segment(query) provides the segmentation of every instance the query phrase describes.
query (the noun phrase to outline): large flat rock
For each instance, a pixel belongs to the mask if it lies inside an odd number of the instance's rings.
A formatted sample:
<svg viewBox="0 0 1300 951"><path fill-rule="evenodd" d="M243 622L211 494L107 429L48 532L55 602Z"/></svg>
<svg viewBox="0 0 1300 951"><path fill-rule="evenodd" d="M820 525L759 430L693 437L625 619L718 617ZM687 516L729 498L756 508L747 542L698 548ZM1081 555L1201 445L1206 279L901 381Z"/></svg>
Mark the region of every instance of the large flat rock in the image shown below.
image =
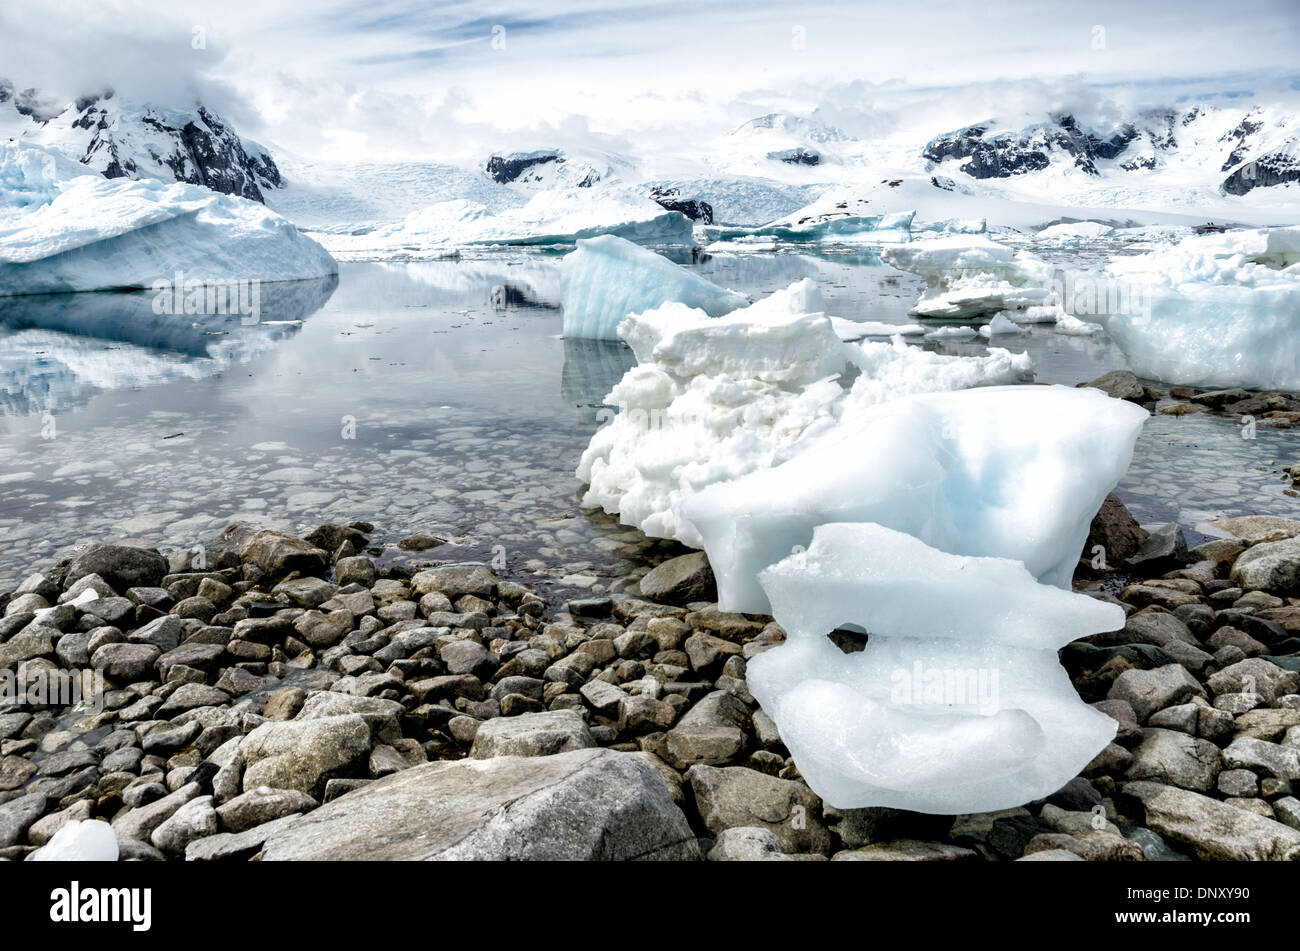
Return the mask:
<svg viewBox="0 0 1300 951"><path fill-rule="evenodd" d="M675 806L662 780L635 756L602 749L586 749L537 757L510 756L431 763L402 771L336 799L269 836L264 847L263 860L559 860L699 859L699 846L683 812Z"/></svg>

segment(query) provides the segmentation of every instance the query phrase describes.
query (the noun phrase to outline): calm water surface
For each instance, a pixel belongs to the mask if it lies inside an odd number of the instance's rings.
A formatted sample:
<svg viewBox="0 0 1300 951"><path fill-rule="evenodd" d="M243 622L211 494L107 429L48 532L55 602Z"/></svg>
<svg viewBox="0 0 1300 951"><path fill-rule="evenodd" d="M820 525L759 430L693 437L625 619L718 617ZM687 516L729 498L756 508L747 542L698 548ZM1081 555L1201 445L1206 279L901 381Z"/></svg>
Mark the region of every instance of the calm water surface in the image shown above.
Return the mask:
<svg viewBox="0 0 1300 951"><path fill-rule="evenodd" d="M504 556L510 575L573 589L596 589L675 548L578 506L581 490L572 470L595 427L600 399L634 361L622 344L561 340L558 255L514 252L443 262L343 264L338 280L263 286L261 323L244 327L237 317L183 318L153 315L150 294L90 294L0 300L0 590L49 565L68 546L120 537L175 550L212 544L224 525L242 519L301 533L325 521L371 521L380 546L422 529L451 541L418 557L386 550L385 557L409 560ZM1300 461L1293 432L1262 429L1245 441L1235 420L1203 415L1178 418L1156 415L1148 422L1120 494L1143 522L1177 520L1188 530L1211 517L1262 512L1300 517L1300 499L1285 495L1281 468ZM719 255L692 264L713 281L757 296L810 276L822 287L831 312L850 318L903 322L921 287L916 279L883 266L871 252ZM999 338L996 344L1032 353L1038 380L1074 384L1124 366L1122 355L1104 338L1069 338L1039 327L1026 336ZM926 345L951 353L982 353L981 343Z"/></svg>

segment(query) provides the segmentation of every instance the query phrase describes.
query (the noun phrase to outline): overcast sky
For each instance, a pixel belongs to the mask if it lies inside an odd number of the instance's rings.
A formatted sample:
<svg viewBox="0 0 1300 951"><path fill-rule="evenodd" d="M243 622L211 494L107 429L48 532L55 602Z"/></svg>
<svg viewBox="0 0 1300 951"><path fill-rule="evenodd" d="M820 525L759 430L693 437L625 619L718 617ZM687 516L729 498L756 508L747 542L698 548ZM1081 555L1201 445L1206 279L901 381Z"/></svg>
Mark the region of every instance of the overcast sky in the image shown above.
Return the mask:
<svg viewBox="0 0 1300 951"><path fill-rule="evenodd" d="M21 86L36 86L64 99L107 84L128 95L179 105L199 94L249 134L304 154L349 159L368 154L454 156L497 138L508 144L528 129L532 140L599 133L615 146L642 129L686 131L703 122L737 121L773 107L805 108L826 100L865 110L914 97L951 103L972 96L991 106L1021 90L1082 90L1152 102L1203 93L1290 94L1300 85L1300 3L1295 0L1182 0L1167 2L1018 0L986 4L943 0L895 3L659 0L543 0L495 2L391 0L205 0L196 3L135 0L60 0L58 7L7 0L0 9L0 71Z"/></svg>

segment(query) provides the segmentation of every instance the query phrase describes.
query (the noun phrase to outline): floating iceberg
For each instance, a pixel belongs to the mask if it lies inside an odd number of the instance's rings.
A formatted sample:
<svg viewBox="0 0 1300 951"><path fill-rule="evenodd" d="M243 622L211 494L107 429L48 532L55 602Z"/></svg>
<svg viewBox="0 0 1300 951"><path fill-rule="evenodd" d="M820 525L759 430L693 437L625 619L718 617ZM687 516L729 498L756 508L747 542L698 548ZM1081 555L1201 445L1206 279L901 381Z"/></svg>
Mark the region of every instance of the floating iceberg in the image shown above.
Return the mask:
<svg viewBox="0 0 1300 951"><path fill-rule="evenodd" d="M116 834L110 824L101 820L71 820L58 830L48 842L27 857L27 861L117 861L119 857L119 846Z"/></svg>
<svg viewBox="0 0 1300 951"><path fill-rule="evenodd" d="M911 395L847 415L842 423L812 439L782 464L700 491L684 501L676 518L690 524L678 536L701 539L718 582L722 610L767 613L770 605L757 577L761 571L812 541L814 527L831 522L874 522L914 536L951 554L1008 558L1023 562L1034 578L1068 589L1093 516L1128 467L1137 435L1148 415L1144 409L1087 388L1007 386Z"/></svg>
<svg viewBox="0 0 1300 951"><path fill-rule="evenodd" d="M964 319L1007 310L1019 310L1048 303L1052 298L1049 270L1045 264L1027 252L1016 251L982 236L955 235L947 237L883 248L881 258L895 268L920 275L926 281L926 290L910 313L921 318Z"/></svg>
<svg viewBox="0 0 1300 951"><path fill-rule="evenodd" d="M1114 260L1108 270L1108 279L1126 293L1115 294L1122 306L1097 307L1111 312L1080 316L1103 325L1124 352L1131 369L1140 376L1189 386L1300 390L1300 227L1192 235L1172 247L1139 256Z"/></svg>
<svg viewBox="0 0 1300 951"><path fill-rule="evenodd" d="M564 257L561 267L564 315L563 332L565 338L617 340L617 327L629 314L647 311L669 302L679 302L683 308L696 308L715 318L749 303L745 297L720 287L655 253L620 237L607 235L579 241L575 250Z"/></svg>
<svg viewBox="0 0 1300 951"><path fill-rule="evenodd" d="M785 643L752 659L746 674L755 697L775 723L809 787L838 809L879 806L942 814L981 812L1012 807L1053 793L1078 773L1115 734L1114 720L1082 703L1057 659L1056 650L1077 637L1123 627L1122 608L1038 582L1019 560L961 556L939 551L912 536L871 523L829 523L816 527L809 547L764 570L758 577L787 636ZM870 632L864 651L846 654L825 635L849 623Z"/></svg>
<svg viewBox="0 0 1300 951"><path fill-rule="evenodd" d="M694 527L680 519L680 506L698 491L780 463L808 440L880 403L910 393L1016 382L1030 374L1030 358L992 349L987 357L950 357L907 346L900 340L847 345L839 340L814 284L807 278L756 303L719 318L674 303L625 319L618 329L639 360L606 397L608 422L594 434L578 465L577 477L588 485L583 507L599 507L653 537L673 538L699 548L704 542ZM848 388L839 377L850 366L859 372Z"/></svg>
<svg viewBox="0 0 1300 951"><path fill-rule="evenodd" d="M187 282L284 281L336 275L338 266L328 252L286 220L260 204L186 184L165 185L155 180L106 179L86 169L72 170L69 163L39 149L0 144L0 295L37 294L149 287L180 272Z"/></svg>

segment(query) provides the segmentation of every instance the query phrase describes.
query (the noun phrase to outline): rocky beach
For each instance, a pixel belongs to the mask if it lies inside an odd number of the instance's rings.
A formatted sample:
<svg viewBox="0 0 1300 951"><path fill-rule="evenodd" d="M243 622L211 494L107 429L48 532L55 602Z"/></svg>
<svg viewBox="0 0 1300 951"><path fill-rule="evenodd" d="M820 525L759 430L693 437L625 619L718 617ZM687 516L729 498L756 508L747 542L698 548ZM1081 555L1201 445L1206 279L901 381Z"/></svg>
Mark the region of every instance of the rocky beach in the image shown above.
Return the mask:
<svg viewBox="0 0 1300 951"><path fill-rule="evenodd" d="M1125 627L1072 642L1059 655L1081 697L1117 722L1116 738L1078 776L1048 798L992 813L943 817L883 808L835 809L812 792L746 682L746 662L786 639L771 617L719 611L713 575L703 552L675 556L565 601L478 564L421 557L420 549L439 541L411 526L405 563L386 560L373 523L325 524L297 536L234 523L195 565L193 556L112 543L85 547L0 596L0 668L14 673L0 720L0 859L26 860L83 819L110 822L123 859L210 861L301 859L547 859L1027 861L1300 860L1300 522L1263 513L1214 523L1221 536L1189 549L1178 524L1141 528L1113 494L1095 518L1073 587L1124 607ZM1259 425L1286 426L1300 418L1300 404L1284 394L1186 390L1167 396L1118 371L1093 384L1145 406L1256 417ZM846 653L864 649L870 636L835 630L827 635ZM77 705L48 688L75 675L86 689Z"/></svg>

